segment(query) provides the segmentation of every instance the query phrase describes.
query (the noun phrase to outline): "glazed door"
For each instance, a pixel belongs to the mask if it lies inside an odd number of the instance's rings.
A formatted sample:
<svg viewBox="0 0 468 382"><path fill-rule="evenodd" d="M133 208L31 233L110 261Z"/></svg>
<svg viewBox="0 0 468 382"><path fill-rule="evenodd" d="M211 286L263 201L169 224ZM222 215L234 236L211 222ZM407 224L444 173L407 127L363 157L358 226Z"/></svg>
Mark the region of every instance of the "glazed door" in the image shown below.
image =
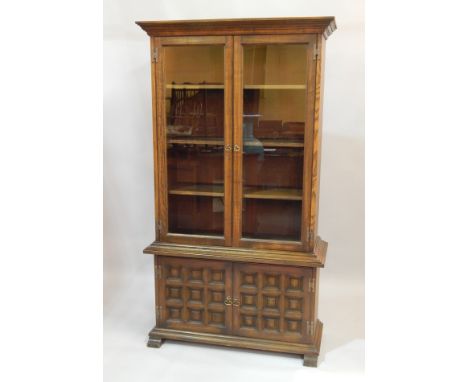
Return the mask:
<svg viewBox="0 0 468 382"><path fill-rule="evenodd" d="M313 291L315 287L314 270L307 268L239 263L233 265L233 293L234 299L233 320L233 334L241 336L293 342L311 343L314 322L311 310L314 302L314 295Z"/></svg>
<svg viewBox="0 0 468 382"><path fill-rule="evenodd" d="M182 330L191 330L199 332L231 334L232 308L229 302L232 290L232 264L228 262L180 258L158 257L156 269L157 281L157 327Z"/></svg>
<svg viewBox="0 0 468 382"><path fill-rule="evenodd" d="M176 243L202 245L231 245L232 131L232 37L214 36L212 37L175 37L153 38L153 89L156 101L155 115L157 158L156 188L157 192L157 229L160 241Z"/></svg>
<svg viewBox="0 0 468 382"><path fill-rule="evenodd" d="M308 251L313 235L309 229L311 212L312 157L315 87L315 53L316 35L292 35L288 36L244 36L234 37L234 207L233 245L261 249L268 249Z"/></svg>

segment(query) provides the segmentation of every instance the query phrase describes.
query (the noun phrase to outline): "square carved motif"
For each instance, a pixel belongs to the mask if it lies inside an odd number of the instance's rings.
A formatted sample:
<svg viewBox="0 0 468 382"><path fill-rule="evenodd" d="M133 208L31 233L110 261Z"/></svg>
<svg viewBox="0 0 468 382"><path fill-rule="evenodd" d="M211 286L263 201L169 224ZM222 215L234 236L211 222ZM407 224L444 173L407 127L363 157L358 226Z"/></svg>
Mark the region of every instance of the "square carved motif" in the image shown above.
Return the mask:
<svg viewBox="0 0 468 382"><path fill-rule="evenodd" d="M243 293L241 293L241 306L254 307L256 307L257 301L257 297L258 296L249 294Z"/></svg>
<svg viewBox="0 0 468 382"><path fill-rule="evenodd" d="M298 298L286 297L286 305L288 310L291 311L302 313L302 302L303 304L302 298Z"/></svg>
<svg viewBox="0 0 468 382"><path fill-rule="evenodd" d="M257 273L246 273L242 272L241 275L241 285L245 287L256 287L257 283Z"/></svg>
<svg viewBox="0 0 468 382"><path fill-rule="evenodd" d="M275 331L279 331L279 318L269 317L263 317L263 326L264 330Z"/></svg>
<svg viewBox="0 0 468 382"><path fill-rule="evenodd" d="M297 291L302 291L303 289L303 277L289 277L288 282L288 290Z"/></svg>
<svg viewBox="0 0 468 382"><path fill-rule="evenodd" d="M210 278L209 281L210 283L219 284L224 284L225 279L225 275L224 270L212 270L210 274Z"/></svg>
<svg viewBox="0 0 468 382"><path fill-rule="evenodd" d="M189 321L193 323L200 323L201 325L203 318L203 310L201 309L193 309L189 308Z"/></svg>
<svg viewBox="0 0 468 382"><path fill-rule="evenodd" d="M224 291L218 291L210 290L208 291L209 299L209 303L224 303L225 295Z"/></svg>
<svg viewBox="0 0 468 382"><path fill-rule="evenodd" d="M222 312L209 311L208 320L209 325L221 327L224 327L225 325L225 314L226 313Z"/></svg>
<svg viewBox="0 0 468 382"><path fill-rule="evenodd" d="M203 282L203 270L201 269L195 269L191 268L193 269L189 269L188 276L189 281L196 282Z"/></svg>
<svg viewBox="0 0 468 382"><path fill-rule="evenodd" d="M173 281L182 281L182 267L180 266L173 266L169 265L167 271L167 279Z"/></svg>
<svg viewBox="0 0 468 382"><path fill-rule="evenodd" d="M174 320L181 320L182 315L181 312L181 308L169 308L168 311L169 315L169 319Z"/></svg>
<svg viewBox="0 0 468 382"><path fill-rule="evenodd" d="M167 287L166 289L166 293L167 299L181 299L182 293L182 288L180 287Z"/></svg>
<svg viewBox="0 0 468 382"><path fill-rule="evenodd" d="M256 328L257 326L257 317L252 315L241 314L241 327L246 328Z"/></svg>
<svg viewBox="0 0 468 382"><path fill-rule="evenodd" d="M196 302L203 302L203 289L189 288L190 298L191 301Z"/></svg>
<svg viewBox="0 0 468 382"><path fill-rule="evenodd" d="M280 288L280 275L276 274L264 274L263 285L264 288L267 289L275 289L279 290Z"/></svg>
<svg viewBox="0 0 468 382"><path fill-rule="evenodd" d="M278 310L279 308L279 297L277 296L273 296L263 295L263 308L270 309L274 309Z"/></svg>
<svg viewBox="0 0 468 382"><path fill-rule="evenodd" d="M287 319L286 322L287 331L292 332L301 333L302 329L302 321Z"/></svg>

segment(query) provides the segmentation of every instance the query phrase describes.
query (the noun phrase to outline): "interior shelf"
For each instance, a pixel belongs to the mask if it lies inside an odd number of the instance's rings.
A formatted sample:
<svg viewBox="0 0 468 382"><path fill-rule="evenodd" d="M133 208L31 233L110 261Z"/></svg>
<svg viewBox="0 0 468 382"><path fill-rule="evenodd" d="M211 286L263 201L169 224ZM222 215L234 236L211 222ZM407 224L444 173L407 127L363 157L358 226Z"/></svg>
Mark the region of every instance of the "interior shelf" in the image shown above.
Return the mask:
<svg viewBox="0 0 468 382"><path fill-rule="evenodd" d="M183 144L206 145L224 145L224 140L217 138L192 137L190 138L168 138L168 143L175 144ZM294 140L259 140L262 146L267 147L287 147L300 148L304 147L304 143L300 141ZM244 142L244 146L258 146L258 142Z"/></svg>
<svg viewBox="0 0 468 382"><path fill-rule="evenodd" d="M257 84L253 84L251 85L244 85L244 89L255 89L276 90L283 90L281 89L288 90L297 90L306 89L306 85L295 85L291 84L281 85L270 84L272 85L267 84L265 85Z"/></svg>
<svg viewBox="0 0 468 382"><path fill-rule="evenodd" d="M224 85L222 84L167 84L165 89L224 89Z"/></svg>
<svg viewBox="0 0 468 382"><path fill-rule="evenodd" d="M221 184L196 184L194 185L183 185L177 186L169 190L169 194L174 195L188 195L201 196L224 197L224 186Z"/></svg>
<svg viewBox="0 0 468 382"><path fill-rule="evenodd" d="M250 85L244 85L244 89L256 89L263 90L261 89L270 90L301 90L306 89L306 85L302 85L286 84L285 85L273 84L269 85L269 84L264 85L262 84L254 84ZM166 84L166 89L223 89L225 88L223 84Z"/></svg>
<svg viewBox="0 0 468 382"><path fill-rule="evenodd" d="M302 189L277 188L244 187L243 193L243 197L249 199L262 199L285 200L302 200Z"/></svg>
<svg viewBox="0 0 468 382"><path fill-rule="evenodd" d="M300 148L304 147L304 143L300 141L286 140L259 140L264 147L296 147ZM244 142L244 146L257 146L257 144L255 143L248 142Z"/></svg>
<svg viewBox="0 0 468 382"><path fill-rule="evenodd" d="M188 138L168 138L168 143L177 144L184 144L205 145L224 145L224 140L219 138L196 137L195 137L192 137Z"/></svg>

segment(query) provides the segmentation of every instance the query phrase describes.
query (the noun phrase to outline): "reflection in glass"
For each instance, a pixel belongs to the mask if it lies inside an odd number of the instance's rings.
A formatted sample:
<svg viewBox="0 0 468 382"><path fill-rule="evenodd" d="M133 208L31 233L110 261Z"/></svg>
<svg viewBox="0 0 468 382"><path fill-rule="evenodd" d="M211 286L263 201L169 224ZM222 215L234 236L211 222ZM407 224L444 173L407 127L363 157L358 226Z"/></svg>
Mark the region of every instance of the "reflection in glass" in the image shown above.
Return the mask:
<svg viewBox="0 0 468 382"><path fill-rule="evenodd" d="M301 241L302 192L303 182L304 140L306 93L306 45L296 44L276 45L248 45L244 47L243 129L243 201L242 234L244 238L287 240Z"/></svg>
<svg viewBox="0 0 468 382"><path fill-rule="evenodd" d="M170 233L212 235L222 236L224 231L224 61L224 46L175 46L164 48L166 117L169 229Z"/></svg>

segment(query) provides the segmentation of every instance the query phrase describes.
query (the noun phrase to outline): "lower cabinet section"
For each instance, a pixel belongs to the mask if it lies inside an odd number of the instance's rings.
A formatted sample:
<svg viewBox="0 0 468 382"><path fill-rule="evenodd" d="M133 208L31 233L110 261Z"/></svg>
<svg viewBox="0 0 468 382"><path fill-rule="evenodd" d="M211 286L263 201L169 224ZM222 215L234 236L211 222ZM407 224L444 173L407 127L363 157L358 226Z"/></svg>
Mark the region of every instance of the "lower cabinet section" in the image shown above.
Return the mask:
<svg viewBox="0 0 468 382"><path fill-rule="evenodd" d="M156 270L157 300L157 306L156 310L158 327L212 333L230 333L232 326L232 313L231 306L227 304L232 293L232 262L198 260L181 258L158 257Z"/></svg>
<svg viewBox="0 0 468 382"><path fill-rule="evenodd" d="M305 355L306 365L313 366L319 351L322 326L316 318L316 286L318 269L314 268L209 260L202 260L189 258L156 256L156 288L157 294L156 317L157 325L150 334L149 346L159 347L163 338L179 339L190 341L303 354Z"/></svg>

